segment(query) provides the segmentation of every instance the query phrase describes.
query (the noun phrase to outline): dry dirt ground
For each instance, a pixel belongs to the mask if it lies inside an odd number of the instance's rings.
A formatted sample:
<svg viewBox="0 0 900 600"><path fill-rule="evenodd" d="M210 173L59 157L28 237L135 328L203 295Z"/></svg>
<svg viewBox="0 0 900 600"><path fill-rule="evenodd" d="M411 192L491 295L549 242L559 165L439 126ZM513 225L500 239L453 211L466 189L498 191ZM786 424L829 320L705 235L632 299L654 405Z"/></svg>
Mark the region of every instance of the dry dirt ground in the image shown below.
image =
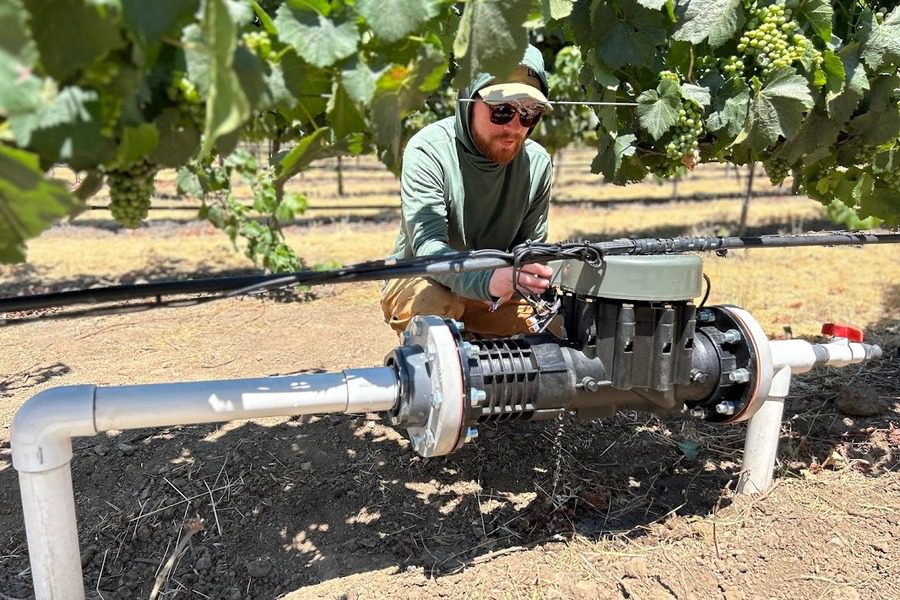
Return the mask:
<svg viewBox="0 0 900 600"><path fill-rule="evenodd" d="M740 497L731 494L740 468L744 426L715 427L683 417L625 413L595 422L514 423L483 429L478 440L446 458L422 459L376 415L338 415L116 432L75 440L74 478L85 585L90 597L109 599L149 598L158 582L158 598L268 599L345 598L727 598L900 598L900 247L868 247L857 249L762 250L706 259L714 303L736 303L753 313L769 335L815 337L823 320L855 322L886 349L883 361L863 367L819 371L797 377L787 403L774 489L762 496ZM11 465L8 428L19 405L48 387L86 383L111 385L262 376L379 365L397 340L381 319L375 283L314 288L312 298L240 298L191 307L0 327L0 599L32 597L16 472ZM0 297L129 282L249 271L252 266L220 234L202 222L157 220L135 232L120 231L98 213L55 228L31 244L28 264L0 269ZM553 209L552 239L720 233L734 228L740 200L659 205L560 205ZM394 212L308 221L289 228L290 240L310 264L332 260L348 263L387 254L397 225ZM750 224L753 233L821 227L821 208L806 199L755 199ZM586 184L585 165L571 159L558 183L558 197L579 199L622 191ZM391 179L378 184L366 174L345 180L350 192L370 190L390 201ZM310 199L326 203L334 182L307 174ZM711 179L684 183L701 191L732 184Z"/></svg>

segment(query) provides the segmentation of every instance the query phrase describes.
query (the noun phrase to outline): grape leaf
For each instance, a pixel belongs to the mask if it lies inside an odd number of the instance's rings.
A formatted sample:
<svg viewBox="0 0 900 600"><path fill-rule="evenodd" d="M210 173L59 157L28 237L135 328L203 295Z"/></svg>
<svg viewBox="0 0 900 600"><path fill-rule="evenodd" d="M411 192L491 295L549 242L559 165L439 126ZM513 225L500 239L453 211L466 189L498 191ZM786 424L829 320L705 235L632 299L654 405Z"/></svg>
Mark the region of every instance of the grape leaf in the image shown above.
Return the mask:
<svg viewBox="0 0 900 600"><path fill-rule="evenodd" d="M343 138L354 133L365 131L366 124L362 116L357 108L349 97L344 87L340 83L336 82L333 89L331 98L328 105L328 113L329 122L335 133L338 138Z"/></svg>
<svg viewBox="0 0 900 600"><path fill-rule="evenodd" d="M576 0L542 0L542 9L545 20L557 20L571 16Z"/></svg>
<svg viewBox="0 0 900 600"><path fill-rule="evenodd" d="M388 42L399 40L415 30L427 21L436 16L438 8L436 0L358 0L357 7L360 14L364 16L375 35Z"/></svg>
<svg viewBox="0 0 900 600"><path fill-rule="evenodd" d="M890 141L900 137L900 111L894 98L895 90L900 84L900 79L896 76L887 77L881 76L873 82L867 111L851 120L850 125L850 132L861 137L867 145L876 145Z"/></svg>
<svg viewBox="0 0 900 600"><path fill-rule="evenodd" d="M750 89L742 79L735 78L728 81L715 96L714 111L708 118L706 123L708 128L713 131L723 131L727 137L733 138L739 134L747 120L750 107Z"/></svg>
<svg viewBox="0 0 900 600"><path fill-rule="evenodd" d="M373 72L366 63L358 59L351 63L351 68L343 70L341 74L342 82L349 96L353 101L365 104L370 103L375 92L377 79L382 74Z"/></svg>
<svg viewBox="0 0 900 600"><path fill-rule="evenodd" d="M292 9L288 4L281 4L276 13L275 23L279 31L279 39L294 48L303 59L316 66L323 68L328 67L357 51L359 32L354 21L337 24L323 15L307 10Z"/></svg>
<svg viewBox="0 0 900 600"><path fill-rule="evenodd" d="M602 173L607 180L615 182L620 181L620 171L623 162L626 158L634 156L636 151L636 136L632 134L626 134L615 137L604 131L601 137L598 152L591 164L591 173Z"/></svg>
<svg viewBox="0 0 900 600"><path fill-rule="evenodd" d="M779 136L789 139L798 131L802 122L805 109L812 107L814 103L806 79L791 69L777 70L770 80L756 95L751 102L748 122L735 140L735 144L746 143L752 151L759 151L778 140Z"/></svg>
<svg viewBox="0 0 900 600"><path fill-rule="evenodd" d="M159 132L153 124L148 123L144 123L136 127L125 127L122 132L122 137L117 150L117 161L121 166L126 167L137 161L143 157L152 153L159 143Z"/></svg>
<svg viewBox="0 0 900 600"><path fill-rule="evenodd" d="M42 99L42 92L43 82L33 74L31 68L15 56L0 48L0 117L8 117L15 114L27 113L38 109Z"/></svg>
<svg viewBox="0 0 900 600"><path fill-rule="evenodd" d="M667 31L662 25L666 17L660 13L643 8L635 4L626 4L619 15L612 6L605 3L592 10L591 18L592 30L589 35L597 40L590 43L596 45L598 55L611 69L618 69L630 65L639 65L652 70L660 70L662 65L661 58L657 47L667 42Z"/></svg>
<svg viewBox="0 0 900 600"><path fill-rule="evenodd" d="M860 206L858 211L861 216L875 216L881 218L887 226L896 226L900 225L900 195L894 189L879 186L875 186L871 193L861 199Z"/></svg>
<svg viewBox="0 0 900 600"><path fill-rule="evenodd" d="M641 126L651 134L656 141L677 122L678 112L681 107L681 97L678 84L668 79L663 79L656 90L647 90L637 97L637 111Z"/></svg>
<svg viewBox="0 0 900 600"><path fill-rule="evenodd" d="M826 77L827 88L828 92L837 93L844 88L846 75L844 65L840 58L832 50L826 50L822 53L823 57L823 70Z"/></svg>
<svg viewBox="0 0 900 600"><path fill-rule="evenodd" d="M28 14L23 8L21 0L8 0L0 5L0 49L4 50L11 55L17 57L29 66L33 66L37 60L37 50L31 37L29 27L27 22Z"/></svg>
<svg viewBox="0 0 900 600"><path fill-rule="evenodd" d="M453 50L458 64L457 87L466 87L479 73L489 73L497 77L504 77L513 71L524 55L528 42L528 32L523 26L534 0L471 0L466 3L462 19L454 41Z"/></svg>
<svg viewBox="0 0 900 600"><path fill-rule="evenodd" d="M46 180L39 166L38 155L0 145L0 263L20 262L25 259L25 241L36 236L60 217L77 213L84 205L60 182Z"/></svg>
<svg viewBox="0 0 900 600"><path fill-rule="evenodd" d="M237 27L224 0L206 0L201 23L201 28L205 42L205 51L209 56L209 91L206 104L206 116L201 151L204 155L211 150L217 140L237 130L249 117L250 107L233 67L235 50L237 45Z"/></svg>
<svg viewBox="0 0 900 600"><path fill-rule="evenodd" d="M807 20L814 31L826 44L831 42L832 34L833 9L829 0L809 0L800 7L799 16Z"/></svg>
<svg viewBox="0 0 900 600"><path fill-rule="evenodd" d="M72 86L64 89L48 104L42 104L37 111L10 117L9 122L18 146L36 150L46 164L63 161L76 170L92 168L110 158L114 149L108 141L101 136L99 124L100 120L100 105L98 95L95 91Z"/></svg>
<svg viewBox="0 0 900 600"><path fill-rule="evenodd" d="M681 85L681 94L683 98L690 100L705 108L709 106L711 102L710 90L708 88L692 84L685 83Z"/></svg>
<svg viewBox="0 0 900 600"><path fill-rule="evenodd" d="M198 0L157 0L150 2L143 0L122 0L122 19L125 26L143 46L149 46L156 43L165 35L172 35L179 38L178 33L183 26L189 22L199 6Z"/></svg>
<svg viewBox="0 0 900 600"><path fill-rule="evenodd" d="M156 148L150 156L150 160L162 166L175 168L183 164L191 157L200 145L201 137L197 128L189 121L185 122L181 117L181 113L179 109L172 107L164 110L155 121L159 136L159 140Z"/></svg>
<svg viewBox="0 0 900 600"><path fill-rule="evenodd" d="M59 0L52 2L41 0L24 0L30 14L31 30L39 51L41 63L49 76L65 82L79 71L110 51L121 47L124 43L120 35L118 25L113 18L116 13L81 0Z"/></svg>
<svg viewBox="0 0 900 600"><path fill-rule="evenodd" d="M637 0L638 4L646 8L653 10L662 10L669 2L669 0Z"/></svg>
<svg viewBox="0 0 900 600"><path fill-rule="evenodd" d="M841 128L835 120L815 110L807 118L796 135L785 143L781 151L782 156L790 165L802 159L803 164L815 164L825 155L830 154L834 145L837 141Z"/></svg>
<svg viewBox="0 0 900 600"><path fill-rule="evenodd" d="M683 22L674 33L673 38L677 40L689 41L695 45L707 40L713 48L720 46L729 40L739 29L743 23L743 14L741 6L741 0L688 0ZM681 0L678 5L684 4Z"/></svg>
<svg viewBox="0 0 900 600"><path fill-rule="evenodd" d="M900 5L884 18L883 22L875 27L865 44L862 51L862 58L871 69L878 69L885 61L900 65Z"/></svg>

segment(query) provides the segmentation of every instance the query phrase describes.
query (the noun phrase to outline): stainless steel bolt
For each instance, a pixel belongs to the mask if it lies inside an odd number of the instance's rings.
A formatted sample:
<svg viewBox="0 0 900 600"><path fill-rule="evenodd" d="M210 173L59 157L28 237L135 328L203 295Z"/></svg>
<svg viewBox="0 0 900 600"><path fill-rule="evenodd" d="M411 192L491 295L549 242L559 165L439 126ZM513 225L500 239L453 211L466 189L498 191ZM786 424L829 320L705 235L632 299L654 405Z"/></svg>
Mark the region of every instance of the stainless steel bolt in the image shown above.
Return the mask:
<svg viewBox="0 0 900 600"><path fill-rule="evenodd" d="M473 427L469 427L466 432L464 440L464 443L468 443L473 439L478 437L478 430Z"/></svg>
<svg viewBox="0 0 900 600"><path fill-rule="evenodd" d="M729 329L723 333L723 337L725 342L731 344L739 342L742 338L740 331L736 329Z"/></svg>
<svg viewBox="0 0 900 600"><path fill-rule="evenodd" d="M694 407L689 410L690 416L699 419L705 419L707 415L706 410L701 407Z"/></svg>
<svg viewBox="0 0 900 600"><path fill-rule="evenodd" d="M695 368L690 371L690 378L691 382L696 383L703 383L708 380L709 374L705 372Z"/></svg>
<svg viewBox="0 0 900 600"><path fill-rule="evenodd" d="M449 319L450 324L451 324L460 332L466 331L465 330L465 326L463 322L461 321L456 320L452 319Z"/></svg>
<svg viewBox="0 0 900 600"><path fill-rule="evenodd" d="M478 346L469 342L463 342L463 349L466 355L471 358L477 358L479 350Z"/></svg>
<svg viewBox="0 0 900 600"><path fill-rule="evenodd" d="M733 402L729 401L724 401L717 404L715 408L717 413L721 415L731 416L735 414L736 408Z"/></svg>
<svg viewBox="0 0 900 600"><path fill-rule="evenodd" d="M487 397L486 391L476 388L471 388L470 393L470 398L473 402L478 403L485 401Z"/></svg>
<svg viewBox="0 0 900 600"><path fill-rule="evenodd" d="M433 432L430 430L426 430L425 435L425 443L426 447L431 448L435 447L435 438Z"/></svg>
<svg viewBox="0 0 900 600"><path fill-rule="evenodd" d="M739 368L729 373L729 380L735 383L747 383L750 379L750 371L744 368Z"/></svg>
<svg viewBox="0 0 900 600"><path fill-rule="evenodd" d="M711 322L715 320L715 315L713 311L708 309L702 309L696 313L696 320L703 323L707 323Z"/></svg>
<svg viewBox="0 0 900 600"><path fill-rule="evenodd" d="M443 400L442 395L440 391L433 391L432 394L432 403L431 401L432 406L436 408L441 405Z"/></svg>

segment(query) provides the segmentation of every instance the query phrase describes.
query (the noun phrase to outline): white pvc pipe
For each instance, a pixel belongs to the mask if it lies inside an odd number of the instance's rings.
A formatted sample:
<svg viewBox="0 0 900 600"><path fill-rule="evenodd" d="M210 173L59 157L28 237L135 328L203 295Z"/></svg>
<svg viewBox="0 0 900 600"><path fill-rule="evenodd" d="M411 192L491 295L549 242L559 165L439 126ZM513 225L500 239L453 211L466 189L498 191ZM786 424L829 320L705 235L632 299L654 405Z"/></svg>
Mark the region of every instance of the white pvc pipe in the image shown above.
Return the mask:
<svg viewBox="0 0 900 600"><path fill-rule="evenodd" d="M350 369L338 374L330 373L238 380L112 387L74 386L46 390L29 399L17 412L11 433L13 463L19 474L30 560L36 600L83 600L84 594L71 475L69 464L72 455L71 438L78 436L90 436L102 431L216 422L264 417L343 412L353 413L390 410L398 400L399 388L396 372L390 367Z"/></svg>
<svg viewBox="0 0 900 600"><path fill-rule="evenodd" d="M75 517L73 487L69 462L49 471L33 473L20 471L19 478L32 578L34 583L34 594L37 599L84 599L81 564Z"/></svg>
<svg viewBox="0 0 900 600"><path fill-rule="evenodd" d="M768 390L762 389L758 391L766 398L756 413L750 418L746 436L742 469L736 489L737 493L746 494L762 493L768 490L772 483L783 414L784 401L789 392L792 373L803 373L819 365L841 367L862 362L867 359L881 357L881 350L878 346L849 342L845 339L837 339L827 344L812 344L803 340L777 340L768 342L771 358L773 374ZM767 367L763 365L758 367L762 371Z"/></svg>

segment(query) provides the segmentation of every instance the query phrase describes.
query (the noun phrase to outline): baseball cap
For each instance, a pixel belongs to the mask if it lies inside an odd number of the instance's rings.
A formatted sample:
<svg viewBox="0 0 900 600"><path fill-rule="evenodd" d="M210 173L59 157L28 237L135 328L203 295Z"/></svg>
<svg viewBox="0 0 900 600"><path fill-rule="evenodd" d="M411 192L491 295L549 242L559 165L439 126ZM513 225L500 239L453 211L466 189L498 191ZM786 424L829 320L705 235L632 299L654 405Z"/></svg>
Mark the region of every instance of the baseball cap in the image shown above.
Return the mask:
<svg viewBox="0 0 900 600"><path fill-rule="evenodd" d="M532 104L537 103L549 107L549 101L541 90L541 85L539 80L532 70L521 64L513 74L503 82L493 83L479 90L478 94L486 102L491 104L496 103Z"/></svg>

